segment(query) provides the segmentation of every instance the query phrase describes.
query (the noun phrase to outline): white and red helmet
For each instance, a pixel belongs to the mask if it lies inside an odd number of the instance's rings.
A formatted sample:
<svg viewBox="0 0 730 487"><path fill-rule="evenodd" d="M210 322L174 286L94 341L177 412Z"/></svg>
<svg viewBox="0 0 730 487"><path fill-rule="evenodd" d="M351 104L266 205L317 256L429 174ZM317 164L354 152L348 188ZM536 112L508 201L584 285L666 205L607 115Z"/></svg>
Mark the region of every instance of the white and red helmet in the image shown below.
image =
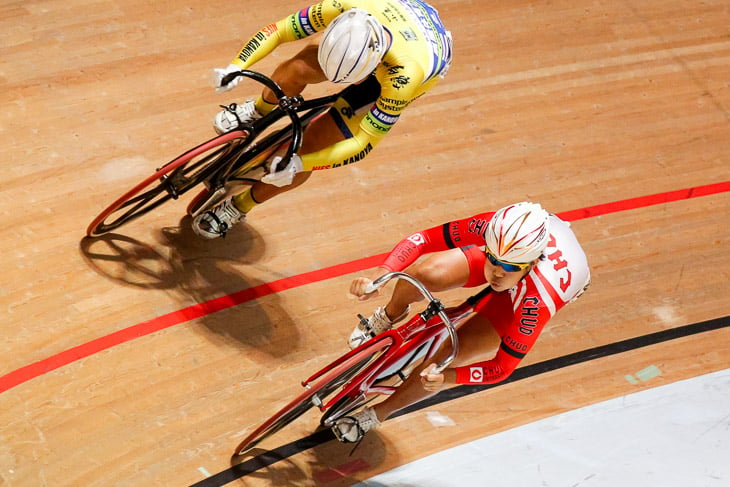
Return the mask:
<svg viewBox="0 0 730 487"><path fill-rule="evenodd" d="M324 31L323 37L318 49L318 61L327 78L334 83L355 83L364 79L372 73L381 61L387 49L387 43L385 30L381 23L371 14L359 8L351 8L337 16Z"/></svg>
<svg viewBox="0 0 730 487"><path fill-rule="evenodd" d="M538 204L527 202L520 202L503 208L497 211L487 225L485 236L485 243L488 251L497 259L505 262L518 263L529 263L540 257L543 253L548 243L550 233L549 228L549 220L550 214Z"/></svg>

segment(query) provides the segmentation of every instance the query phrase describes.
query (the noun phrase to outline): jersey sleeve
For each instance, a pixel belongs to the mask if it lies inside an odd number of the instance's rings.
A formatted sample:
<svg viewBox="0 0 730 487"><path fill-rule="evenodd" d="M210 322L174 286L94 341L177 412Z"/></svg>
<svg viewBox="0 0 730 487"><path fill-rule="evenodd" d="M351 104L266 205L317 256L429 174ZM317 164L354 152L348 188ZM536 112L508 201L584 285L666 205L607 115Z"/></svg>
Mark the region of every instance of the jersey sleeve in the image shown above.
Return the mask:
<svg viewBox="0 0 730 487"><path fill-rule="evenodd" d="M489 310L494 303L488 303L484 305L485 311L480 310L476 312L483 313L490 321L499 322L499 317L489 315L496 312L512 315L510 321L503 329L500 346L494 357L490 360L455 368L456 374L456 383L461 384L491 384L501 382L510 376L524 357L531 349L545 326L551 318L553 314L537 292L525 291L534 288L524 281L518 287L516 293L522 296L516 309Z"/></svg>
<svg viewBox="0 0 730 487"><path fill-rule="evenodd" d="M279 44L302 39L312 35L325 29L327 25L350 4L346 1L341 3L329 1L324 1L305 8L261 29L243 46L231 63L243 69L247 69L273 51Z"/></svg>
<svg viewBox="0 0 730 487"><path fill-rule="evenodd" d="M463 219L453 221L412 234L400 241L389 254L381 266L391 271L401 271L416 261L421 255L471 245L484 245L483 235L486 224L494 213L490 212Z"/></svg>
<svg viewBox="0 0 730 487"><path fill-rule="evenodd" d="M387 134L398 120L401 114L409 104L426 92L426 88L421 84L424 80L424 71L420 65L409 57L396 57L395 53L389 51L383 61L376 70L375 75L381 86L381 92L374 105L364 117L361 123L361 129L374 137L381 137Z"/></svg>
<svg viewBox="0 0 730 487"><path fill-rule="evenodd" d="M292 16L262 28L247 41L236 56L231 62L243 69L247 69L270 53L281 43L292 41L298 39L289 27L288 19Z"/></svg>
<svg viewBox="0 0 730 487"><path fill-rule="evenodd" d="M301 155L303 170L308 171L335 168L351 164L359 161L365 157L379 142L382 138L382 136L373 135L361 129L350 137L317 151Z"/></svg>

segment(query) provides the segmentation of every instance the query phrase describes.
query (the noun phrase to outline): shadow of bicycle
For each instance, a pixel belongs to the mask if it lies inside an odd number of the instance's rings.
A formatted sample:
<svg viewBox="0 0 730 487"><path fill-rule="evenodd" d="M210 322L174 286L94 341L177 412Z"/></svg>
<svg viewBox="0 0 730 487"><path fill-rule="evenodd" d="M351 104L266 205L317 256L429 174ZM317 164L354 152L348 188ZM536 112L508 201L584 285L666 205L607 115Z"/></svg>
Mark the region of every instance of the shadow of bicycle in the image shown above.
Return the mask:
<svg viewBox="0 0 730 487"><path fill-rule="evenodd" d="M183 308L199 305L205 306L224 296L234 295L266 283L251 276L276 274L257 263L265 250L265 244L255 230L247 225L236 226L224 239L203 240L192 232L189 216L184 216L177 226L165 227L155 234L152 243L125 235L112 233L96 238L83 237L79 246L82 257L90 268L104 278L120 285L147 290L164 290ZM279 307L277 295L269 295L264 306L254 299L244 299L213 312L207 312L195 320L212 332L204 334L210 341L224 343L240 348L254 347L271 356L285 356L294 349L299 336L294 326L286 326L292 319Z"/></svg>
<svg viewBox="0 0 730 487"><path fill-rule="evenodd" d="M308 436L271 450L256 448L244 455L231 457L231 467L228 471L219 473L220 478L229 481L239 479L242 485L258 484L255 480L261 480L261 485L274 486L317 486L340 487L351 486L369 475L364 473L370 471L385 460L387 447L377 431L372 431L357 445L341 443L335 440L334 434L328 429L321 429ZM394 452L388 452L391 458Z"/></svg>
<svg viewBox="0 0 730 487"><path fill-rule="evenodd" d="M184 216L177 226L163 227L155 237L155 243L150 243L122 234L112 233L94 238L84 237L79 245L82 256L89 267L103 277L123 285L147 289L183 289L193 293L194 297L203 298L210 294L208 290L213 286L219 294L222 285L226 287L235 286L239 288L242 276L231 271L230 263L255 265L265 250L265 244L252 226L241 225L232 229L225 239L204 240L193 233L189 216Z"/></svg>

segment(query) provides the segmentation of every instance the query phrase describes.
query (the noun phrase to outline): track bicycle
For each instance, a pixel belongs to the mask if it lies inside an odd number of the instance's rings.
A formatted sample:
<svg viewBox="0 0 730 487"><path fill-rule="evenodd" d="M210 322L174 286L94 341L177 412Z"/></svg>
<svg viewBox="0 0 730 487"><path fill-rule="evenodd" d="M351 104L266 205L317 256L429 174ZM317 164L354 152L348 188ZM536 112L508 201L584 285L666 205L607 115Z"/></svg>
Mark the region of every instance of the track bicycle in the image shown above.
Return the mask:
<svg viewBox="0 0 730 487"><path fill-rule="evenodd" d="M301 146L304 130L316 117L329 109L341 93L305 100L301 96L287 97L277 83L261 73L246 70L228 74L222 81L225 85L238 76L249 78L268 87L278 99L278 106L265 116L250 123L241 123L240 118L236 129L213 138L187 151L158 169L154 173L126 192L106 208L89 225L85 234L90 237L97 237L117 229L123 225L146 214L171 199L175 200L193 188L203 183L206 187L188 204L187 213L194 217L226 198L237 187L254 184L265 175L267 162L276 153L287 147L280 167L284 168L291 157ZM277 122L287 118L289 123L282 127Z"/></svg>
<svg viewBox="0 0 730 487"><path fill-rule="evenodd" d="M336 420L377 399L392 394L416 367L432 357L448 337L452 343L451 353L433 371L438 374L451 364L458 353L458 340L456 331L461 323L474 312L476 304L491 292L491 287L486 287L457 306L447 308L436 298L414 277L402 272L392 272L379 277L368 286L367 293L373 292L392 279L403 279L415 286L428 301L426 308L396 328L383 332L332 362L303 382L304 391L275 414L246 436L236 449L235 454L244 455L265 439L277 432L316 405L323 414L320 421L320 427L331 428ZM358 314L361 321L367 319Z"/></svg>

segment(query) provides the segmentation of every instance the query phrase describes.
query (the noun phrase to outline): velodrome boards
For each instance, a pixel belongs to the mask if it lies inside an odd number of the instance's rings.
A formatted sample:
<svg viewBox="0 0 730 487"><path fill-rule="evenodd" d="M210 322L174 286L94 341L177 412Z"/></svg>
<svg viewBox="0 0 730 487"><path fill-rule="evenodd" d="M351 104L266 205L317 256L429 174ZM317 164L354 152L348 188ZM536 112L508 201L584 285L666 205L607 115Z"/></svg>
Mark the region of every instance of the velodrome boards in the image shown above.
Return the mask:
<svg viewBox="0 0 730 487"><path fill-rule="evenodd" d="M178 153L213 136L211 121L219 105L256 96L259 88L245 84L219 95L206 84L210 68L226 66L245 40L263 26L305 6L292 0L247 2L34 0L0 2L0 157L4 169L0 189L2 224L0 280L0 484L11 486L267 485L345 486L435 452L580 407L727 368L730 358L729 168L730 148L730 15L726 1L549 2L434 0L454 39L454 63L445 80L407 109L391 133L362 161L349 167L315 174L304 186L258 207L222 241L203 241L193 236L184 213L190 194L102 239L83 239L86 224L113 199ZM343 352L357 313L368 315L385 297L362 303L347 295L349 284L406 234L521 200L533 200L570 220L591 261L593 285L581 299L558 314L510 381L493 387L451 390L385 423L354 451L315 431L319 419L313 411L267 441L263 455L231 463L230 455L242 436L299 392L299 382ZM282 46L255 67L267 73L305 42ZM449 305L470 294L458 289L440 296ZM452 421L451 427L432 423L433 412ZM319 85L304 94L325 92Z"/></svg>

